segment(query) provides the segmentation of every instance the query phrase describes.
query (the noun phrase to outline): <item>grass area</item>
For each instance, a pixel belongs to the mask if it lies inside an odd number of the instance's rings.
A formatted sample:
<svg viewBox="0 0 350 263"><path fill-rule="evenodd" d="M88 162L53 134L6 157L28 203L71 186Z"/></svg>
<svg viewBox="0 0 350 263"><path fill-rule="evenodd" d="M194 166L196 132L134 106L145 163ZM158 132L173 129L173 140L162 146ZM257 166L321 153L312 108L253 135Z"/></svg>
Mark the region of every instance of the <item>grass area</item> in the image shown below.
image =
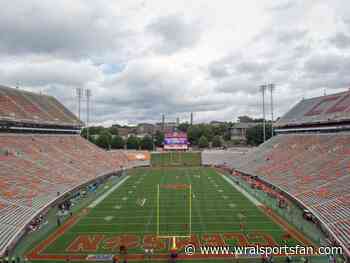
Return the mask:
<svg viewBox="0 0 350 263"><path fill-rule="evenodd" d="M177 167L167 168L142 168L131 170L126 181L94 207L90 209L65 231L39 253L45 255L59 255L82 256L92 254L118 254L120 245L126 245L129 255L144 254L144 247L154 247L156 255L168 253L171 244L168 239L156 239L157 227L162 235L188 235L191 229L193 237L190 243L213 244L219 244L223 241L230 245L239 245L243 239L252 244L264 244L268 242L273 242L280 245L286 244L290 245L303 244L292 238L286 238L285 230L268 217L265 213L234 188L213 169L201 167L191 167L181 168ZM188 240L178 239L179 250ZM257 259L245 259L241 262L257 262ZM157 184L160 184L159 199L157 197ZM213 262L216 260L200 260L200 262ZM283 262L284 259L275 259L275 262ZM192 188L190 193L188 188L190 184ZM37 262L48 262L43 259ZM189 202L191 197L191 210ZM189 223L191 215L191 226Z"/></svg>
<svg viewBox="0 0 350 263"><path fill-rule="evenodd" d="M201 164L201 153L199 152L165 152L163 153L152 153L151 156L151 162L152 166L200 166Z"/></svg>

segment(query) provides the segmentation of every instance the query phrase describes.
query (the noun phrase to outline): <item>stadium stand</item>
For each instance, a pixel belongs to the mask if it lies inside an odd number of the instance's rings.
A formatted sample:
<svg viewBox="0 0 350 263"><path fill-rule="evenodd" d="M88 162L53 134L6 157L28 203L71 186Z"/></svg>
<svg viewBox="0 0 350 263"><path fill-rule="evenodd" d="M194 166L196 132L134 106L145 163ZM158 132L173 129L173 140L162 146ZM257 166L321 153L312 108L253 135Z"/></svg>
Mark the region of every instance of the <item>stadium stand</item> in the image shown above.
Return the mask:
<svg viewBox="0 0 350 263"><path fill-rule="evenodd" d="M279 128L286 127L305 125L327 124L334 123L344 122L345 121L350 120L350 91L346 91L340 93L308 99L303 99L297 104L286 114L276 122L275 126Z"/></svg>
<svg viewBox="0 0 350 263"><path fill-rule="evenodd" d="M111 154L95 146L74 132L61 133L55 133L57 127L71 127L70 131L74 131L83 124L67 109L53 97L41 95L0 86L0 122L9 120L17 125L8 134L8 126L0 130L0 247L0 256L6 253L7 248L13 246L20 237L24 234L29 223L51 205L62 198L66 194L84 185L92 183L100 178L114 174L129 164L127 158L121 151L117 154ZM53 132L47 133L33 133L38 125L54 124ZM21 128L24 122L27 129L25 134ZM33 123L32 127L28 124Z"/></svg>
<svg viewBox="0 0 350 263"><path fill-rule="evenodd" d="M0 121L14 122L43 124L63 126L70 126L81 127L83 123L53 97L34 93L2 86L0 86Z"/></svg>
<svg viewBox="0 0 350 263"><path fill-rule="evenodd" d="M203 152L203 158L206 164L224 166L234 171L233 175L243 176L247 182L258 180L271 188L266 190L277 189L287 197L312 213L318 220L319 225L335 243L342 245L348 257L350 258L350 158L350 133L347 125L350 118L350 91L326 96L303 100L295 106L276 123L275 127L278 134L269 140L245 154L235 155L228 151L220 153Z"/></svg>
<svg viewBox="0 0 350 263"><path fill-rule="evenodd" d="M350 178L349 173L350 165L350 133L345 133L325 134L297 134L279 135L274 137L265 143L234 165L234 168L238 171L245 174L257 176L264 181L277 187L289 195L293 197L316 215L320 220L341 242L346 247L350 250L350 187Z"/></svg>

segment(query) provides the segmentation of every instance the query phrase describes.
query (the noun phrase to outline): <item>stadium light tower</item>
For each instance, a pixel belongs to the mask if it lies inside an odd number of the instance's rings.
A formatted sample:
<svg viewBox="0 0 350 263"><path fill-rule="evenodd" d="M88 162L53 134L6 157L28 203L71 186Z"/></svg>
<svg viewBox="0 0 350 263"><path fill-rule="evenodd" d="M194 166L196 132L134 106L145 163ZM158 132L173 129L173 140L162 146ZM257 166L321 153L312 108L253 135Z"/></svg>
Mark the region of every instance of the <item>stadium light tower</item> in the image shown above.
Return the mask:
<svg viewBox="0 0 350 263"><path fill-rule="evenodd" d="M275 89L275 84L272 83L267 86L269 86L270 94L270 99L271 115L271 136L275 135L274 134L273 126L274 116L274 112L273 97L273 93Z"/></svg>
<svg viewBox="0 0 350 263"><path fill-rule="evenodd" d="M81 113L81 101L83 94L83 88L76 88L76 93L78 100L78 117L80 121Z"/></svg>
<svg viewBox="0 0 350 263"><path fill-rule="evenodd" d="M85 91L86 99L86 106L87 110L86 119L86 123L87 135L87 139L89 139L89 128L90 112L90 103L91 91L90 89L86 89Z"/></svg>
<svg viewBox="0 0 350 263"><path fill-rule="evenodd" d="M263 101L262 105L263 113L263 142L267 141L266 140L266 130L265 113L265 93L267 86L268 85L262 85L261 84L260 89L262 93L262 97Z"/></svg>

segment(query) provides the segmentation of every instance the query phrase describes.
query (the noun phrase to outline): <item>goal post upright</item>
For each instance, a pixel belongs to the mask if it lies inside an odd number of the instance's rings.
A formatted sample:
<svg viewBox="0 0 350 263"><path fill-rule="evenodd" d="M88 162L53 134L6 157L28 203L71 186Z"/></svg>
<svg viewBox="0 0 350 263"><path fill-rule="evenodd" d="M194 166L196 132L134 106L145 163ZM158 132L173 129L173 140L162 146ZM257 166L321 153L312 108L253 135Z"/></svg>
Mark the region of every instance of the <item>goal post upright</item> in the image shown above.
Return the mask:
<svg viewBox="0 0 350 263"><path fill-rule="evenodd" d="M192 234L192 186L190 183L188 186L189 191L188 189L189 198L188 202L189 214L189 221L188 231L189 231L188 235L177 235L169 233L170 234L164 235L160 235L160 184L157 184L157 229L156 227L157 234L157 238L162 239L170 239L171 241L171 249L177 249L176 242L176 238L191 238Z"/></svg>
<svg viewBox="0 0 350 263"><path fill-rule="evenodd" d="M159 236L159 227L160 223L159 225L160 221L159 223L160 219L160 209L159 205L160 199L160 186L161 185L157 184L157 236Z"/></svg>
<svg viewBox="0 0 350 263"><path fill-rule="evenodd" d="M192 184L189 184L189 233L191 237L192 231Z"/></svg>

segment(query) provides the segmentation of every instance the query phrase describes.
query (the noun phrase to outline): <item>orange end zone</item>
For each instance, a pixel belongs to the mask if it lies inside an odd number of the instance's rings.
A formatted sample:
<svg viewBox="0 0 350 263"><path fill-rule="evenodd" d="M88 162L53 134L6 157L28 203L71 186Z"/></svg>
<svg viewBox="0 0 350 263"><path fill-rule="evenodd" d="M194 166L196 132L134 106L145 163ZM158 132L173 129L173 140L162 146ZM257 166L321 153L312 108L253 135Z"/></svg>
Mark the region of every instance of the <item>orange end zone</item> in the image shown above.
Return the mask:
<svg viewBox="0 0 350 263"><path fill-rule="evenodd" d="M90 211L85 208L82 212L70 218L56 230L25 256L30 260L64 261L68 259L72 261L84 261L91 257L98 256L97 250L102 241L106 244L110 244L111 251L117 251L117 247L112 245L120 244L121 240L129 246L148 248L158 248L163 249L169 246L167 240L160 240L154 235L144 235L142 245L140 241L140 236L134 235L123 235L108 237L101 235L89 235L77 236L71 243L66 250L67 254L47 254L43 252L48 246L54 242L74 225L77 223L80 218L86 215ZM254 232L249 235L249 237L255 239L258 237L266 242L257 244L250 242L247 235L240 233L213 233L201 235L201 241L197 235L192 235L191 238L182 239L177 241L178 251L182 251L187 244L192 244L196 247L201 245L216 246L222 246L226 244L224 240L235 240L239 246L250 246L254 245L265 246L273 246L277 245L272 236L266 233L260 232ZM260 209L273 220L284 228L286 232L306 246L316 246L301 233L292 227L280 217L268 208L262 206ZM179 253L178 258L185 260L216 258L219 259L231 258L235 255L203 255L199 253L192 255L187 255ZM129 261L136 261L143 260L147 257L143 254L129 254L125 256ZM152 260L164 260L169 258L169 253L158 253L152 256ZM95 245L94 247L88 246L92 240ZM81 252L85 254L68 254L71 253L78 253ZM85 243L84 238L90 240Z"/></svg>

